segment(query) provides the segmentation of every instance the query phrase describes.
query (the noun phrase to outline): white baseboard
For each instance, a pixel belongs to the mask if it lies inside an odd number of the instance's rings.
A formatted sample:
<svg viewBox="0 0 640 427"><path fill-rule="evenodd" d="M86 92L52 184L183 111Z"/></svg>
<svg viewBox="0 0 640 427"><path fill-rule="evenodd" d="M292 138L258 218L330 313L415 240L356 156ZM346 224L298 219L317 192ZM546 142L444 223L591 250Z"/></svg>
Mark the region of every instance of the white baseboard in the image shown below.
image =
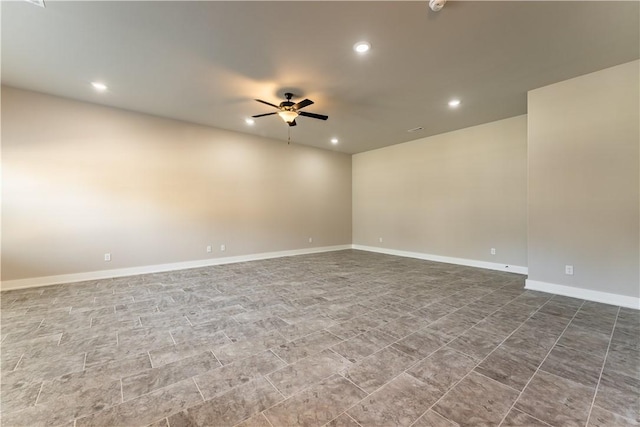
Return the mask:
<svg viewBox="0 0 640 427"><path fill-rule="evenodd" d="M353 245L341 245L262 253L228 257L164 264L117 269L39 277L4 281L0 282L0 291L53 285L58 284L127 276L171 271L194 268L259 260L309 254L351 249Z"/></svg>
<svg viewBox="0 0 640 427"><path fill-rule="evenodd" d="M355 244L351 246L354 249L385 254L419 259L445 263L474 267L493 270L510 272L524 275L528 274L528 267L510 265L467 259L451 257L415 252L360 245Z"/></svg>
<svg viewBox="0 0 640 427"><path fill-rule="evenodd" d="M525 289L527 289L566 296L607 304L625 307L635 309L640 309L640 298L586 289L563 285L537 281L527 279L525 283Z"/></svg>

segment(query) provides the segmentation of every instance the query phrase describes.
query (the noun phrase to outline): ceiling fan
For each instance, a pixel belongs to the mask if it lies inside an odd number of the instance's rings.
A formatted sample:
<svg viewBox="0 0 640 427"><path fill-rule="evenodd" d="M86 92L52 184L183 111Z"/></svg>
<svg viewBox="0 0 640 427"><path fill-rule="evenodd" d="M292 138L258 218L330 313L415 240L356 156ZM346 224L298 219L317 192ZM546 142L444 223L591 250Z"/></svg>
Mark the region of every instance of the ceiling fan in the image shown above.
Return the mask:
<svg viewBox="0 0 640 427"><path fill-rule="evenodd" d="M251 117L256 118L277 114L290 126L296 126L296 122L295 119L299 116L309 117L322 120L327 120L329 116L299 111L301 109L313 104L314 102L308 99L305 99L297 103L292 102L291 99L294 95L289 92L285 93L286 100L277 105L258 99L256 101L276 108L279 111L270 113L255 115Z"/></svg>

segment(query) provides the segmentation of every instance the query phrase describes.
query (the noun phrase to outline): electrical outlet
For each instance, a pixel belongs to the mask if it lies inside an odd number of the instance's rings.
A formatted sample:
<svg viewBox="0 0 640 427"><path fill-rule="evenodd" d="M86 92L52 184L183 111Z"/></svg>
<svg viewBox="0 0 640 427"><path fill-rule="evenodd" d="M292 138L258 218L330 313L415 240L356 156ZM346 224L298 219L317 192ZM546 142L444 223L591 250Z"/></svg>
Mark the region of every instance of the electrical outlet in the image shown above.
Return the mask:
<svg viewBox="0 0 640 427"><path fill-rule="evenodd" d="M379 243L382 243L383 242L383 238L381 237L379 237Z"/></svg>
<svg viewBox="0 0 640 427"><path fill-rule="evenodd" d="M111 260L111 254L109 253L105 253L104 256L104 261L106 262L110 262Z"/></svg>
<svg viewBox="0 0 640 427"><path fill-rule="evenodd" d="M491 248L490 252L492 256L493 255L496 255L496 250L495 248Z"/></svg>
<svg viewBox="0 0 640 427"><path fill-rule="evenodd" d="M220 247L220 251L225 251L226 249L226 248L225 244L221 244Z"/></svg>
<svg viewBox="0 0 640 427"><path fill-rule="evenodd" d="M573 269L573 265L565 265L565 274L568 275L573 275L574 273Z"/></svg>
<svg viewBox="0 0 640 427"><path fill-rule="evenodd" d="M311 237L309 237L308 240L309 243L313 243L313 238Z"/></svg>
<svg viewBox="0 0 640 427"><path fill-rule="evenodd" d="M206 246L206 251L207 253L211 253L212 251L212 247L213 246L210 245Z"/></svg>

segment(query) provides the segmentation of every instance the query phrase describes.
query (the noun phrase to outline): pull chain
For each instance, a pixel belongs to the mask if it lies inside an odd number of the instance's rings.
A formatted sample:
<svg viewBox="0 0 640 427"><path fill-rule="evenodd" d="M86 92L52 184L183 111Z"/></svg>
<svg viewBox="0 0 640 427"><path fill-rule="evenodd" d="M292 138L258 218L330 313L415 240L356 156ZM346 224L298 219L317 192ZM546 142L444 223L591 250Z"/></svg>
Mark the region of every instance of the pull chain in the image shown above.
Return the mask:
<svg viewBox="0 0 640 427"><path fill-rule="evenodd" d="M288 126L288 145L290 145L290 132L291 126Z"/></svg>

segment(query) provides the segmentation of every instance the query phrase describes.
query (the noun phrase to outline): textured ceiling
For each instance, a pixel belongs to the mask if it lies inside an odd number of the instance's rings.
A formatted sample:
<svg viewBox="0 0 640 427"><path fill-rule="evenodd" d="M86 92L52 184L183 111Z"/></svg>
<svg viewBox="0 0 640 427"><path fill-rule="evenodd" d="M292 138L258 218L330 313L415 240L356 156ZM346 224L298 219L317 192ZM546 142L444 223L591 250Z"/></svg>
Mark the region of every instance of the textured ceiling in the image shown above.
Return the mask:
<svg viewBox="0 0 640 427"><path fill-rule="evenodd" d="M441 12L430 12L427 1L399 2L205 2L66 2L49 0L45 10L25 2L2 2L2 84L283 140L287 138L288 127L276 116L262 117L251 127L244 123L246 117L271 111L270 107L254 102L256 97L278 104L285 90L316 101L306 111L329 115L327 122L300 117L291 132L292 142L355 153L525 113L527 90L637 59L640 51L640 3L634 1L472 2L449 1ZM351 48L359 40L368 40L373 47L367 55L356 55ZM95 80L107 82L109 91L97 94L88 83ZM447 100L459 96L463 105L452 111L447 105ZM341 142L333 147L328 140L336 136ZM406 130L421 126L425 129L411 134Z"/></svg>

